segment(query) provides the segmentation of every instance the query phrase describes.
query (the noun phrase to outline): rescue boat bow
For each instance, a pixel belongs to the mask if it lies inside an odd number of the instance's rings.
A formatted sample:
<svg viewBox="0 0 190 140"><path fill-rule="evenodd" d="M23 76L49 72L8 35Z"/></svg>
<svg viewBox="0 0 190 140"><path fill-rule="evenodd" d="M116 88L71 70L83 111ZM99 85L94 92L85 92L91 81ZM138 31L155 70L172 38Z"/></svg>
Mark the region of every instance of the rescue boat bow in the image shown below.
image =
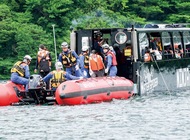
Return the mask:
<svg viewBox="0 0 190 140"><path fill-rule="evenodd" d="M90 78L81 80L77 80L67 81L61 84L57 89L55 93L56 100L59 105L76 105L92 103L107 101L111 101L113 99L127 99L133 95L133 82L125 78L121 77L100 77L96 78Z"/></svg>

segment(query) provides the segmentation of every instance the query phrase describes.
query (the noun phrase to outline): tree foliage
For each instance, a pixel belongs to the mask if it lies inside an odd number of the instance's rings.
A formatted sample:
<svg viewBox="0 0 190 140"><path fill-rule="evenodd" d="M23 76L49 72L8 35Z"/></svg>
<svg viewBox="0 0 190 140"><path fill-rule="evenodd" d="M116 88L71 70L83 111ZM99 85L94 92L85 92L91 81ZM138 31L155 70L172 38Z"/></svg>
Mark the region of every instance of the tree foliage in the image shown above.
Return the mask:
<svg viewBox="0 0 190 140"><path fill-rule="evenodd" d="M35 59L39 44L45 44L51 52L53 57L55 56L54 51L52 25L55 25L56 40L58 52L61 51L59 47L62 41L69 41L70 28L78 29L79 28L94 28L123 27L128 27L132 25L142 25L148 22L171 23L186 23L190 22L190 2L182 0L134 0L95 0L57 0L1 0L0 3L0 74L0 79L8 77L5 76L10 76L10 69L14 62L18 59L18 60L22 59L25 54L29 54ZM34 64L33 62L31 67L32 69Z"/></svg>

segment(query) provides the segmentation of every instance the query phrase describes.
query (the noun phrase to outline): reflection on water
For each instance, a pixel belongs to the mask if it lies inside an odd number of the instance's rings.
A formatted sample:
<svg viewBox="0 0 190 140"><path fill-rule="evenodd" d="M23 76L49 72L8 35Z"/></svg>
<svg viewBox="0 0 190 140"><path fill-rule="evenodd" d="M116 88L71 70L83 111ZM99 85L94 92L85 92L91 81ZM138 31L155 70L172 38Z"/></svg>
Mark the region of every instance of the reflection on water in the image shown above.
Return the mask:
<svg viewBox="0 0 190 140"><path fill-rule="evenodd" d="M73 106L18 106L0 107L0 140L8 139L31 140L35 139L46 140L56 139L65 140L65 139L72 140L80 140L78 139L87 140L91 139L98 140L96 139L116 140L127 139L136 140L143 139L141 140L153 139L157 140L172 139L190 139L190 121L189 117L190 111L190 93L186 92L182 93L176 93L172 95L167 95L163 93L132 98L128 100L115 100L111 102L96 104Z"/></svg>

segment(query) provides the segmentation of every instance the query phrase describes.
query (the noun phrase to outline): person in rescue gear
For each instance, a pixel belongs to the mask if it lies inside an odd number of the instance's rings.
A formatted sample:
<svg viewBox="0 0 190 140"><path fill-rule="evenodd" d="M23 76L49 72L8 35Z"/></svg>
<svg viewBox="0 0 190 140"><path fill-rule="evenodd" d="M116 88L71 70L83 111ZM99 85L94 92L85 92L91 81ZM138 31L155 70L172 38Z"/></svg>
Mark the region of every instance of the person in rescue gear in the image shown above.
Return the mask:
<svg viewBox="0 0 190 140"><path fill-rule="evenodd" d="M51 56L49 51L47 51L46 47L42 44L39 45L39 50L37 54L36 66L34 72L36 73L38 68L39 72L39 75L42 77L44 77L50 72L51 68Z"/></svg>
<svg viewBox="0 0 190 140"><path fill-rule="evenodd" d="M89 78L90 77L89 72L89 46L83 46L82 49L82 51L80 55L79 54L80 62L80 68L84 78Z"/></svg>
<svg viewBox="0 0 190 140"><path fill-rule="evenodd" d="M25 90L28 91L28 86L30 74L29 67L30 63L32 59L29 55L25 55L23 61L19 61L14 64L11 70L11 81L17 84L20 84L25 86Z"/></svg>
<svg viewBox="0 0 190 140"><path fill-rule="evenodd" d="M80 61L79 57L76 53L75 51L69 49L68 43L67 42L63 42L61 45L61 46L63 50L59 55L59 61L62 62L63 66L66 68L66 72L69 72L67 73L72 74L78 77L82 76L82 73L80 69L79 68Z"/></svg>
<svg viewBox="0 0 190 140"><path fill-rule="evenodd" d="M110 76L116 76L117 72L117 66L116 68L117 63L115 54L109 49L109 45L108 44L104 44L102 47L103 49L104 55L105 53L105 58L106 66L105 73L109 75Z"/></svg>
<svg viewBox="0 0 190 140"><path fill-rule="evenodd" d="M63 70L63 66L61 62L56 62L55 65L55 69L57 69L51 72L43 78L44 83L45 82L49 82L50 80L50 89L54 90L63 82L67 80L74 80L83 79L83 77L78 77L74 76Z"/></svg>
<svg viewBox="0 0 190 140"><path fill-rule="evenodd" d="M97 54L95 50L92 50L92 51L89 57L89 73L91 77L100 77L104 76L104 67L105 69L104 64L102 58L99 54Z"/></svg>

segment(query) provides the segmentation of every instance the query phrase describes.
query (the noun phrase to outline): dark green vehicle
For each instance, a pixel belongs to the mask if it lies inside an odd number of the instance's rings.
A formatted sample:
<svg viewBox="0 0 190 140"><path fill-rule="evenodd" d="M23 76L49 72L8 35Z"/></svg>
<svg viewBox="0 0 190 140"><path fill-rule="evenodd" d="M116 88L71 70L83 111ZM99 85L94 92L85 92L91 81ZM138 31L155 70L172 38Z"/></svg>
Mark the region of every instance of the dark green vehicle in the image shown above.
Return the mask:
<svg viewBox="0 0 190 140"><path fill-rule="evenodd" d="M107 43L115 49L116 55L118 66L117 64L118 71L117 75L124 77L133 81L134 83L134 92L140 95L143 94L148 94L154 92L174 92L180 90L185 90L190 89L190 75L189 71L190 65L190 28L179 27L175 28L169 26L169 28L121 28L99 29L89 29L74 31L72 31L71 36L71 49L73 49L79 54L81 51L82 46L88 45L91 49L95 49L96 35L97 33L101 33L101 40ZM125 50L129 45L131 50L132 54L131 56L126 56Z"/></svg>

